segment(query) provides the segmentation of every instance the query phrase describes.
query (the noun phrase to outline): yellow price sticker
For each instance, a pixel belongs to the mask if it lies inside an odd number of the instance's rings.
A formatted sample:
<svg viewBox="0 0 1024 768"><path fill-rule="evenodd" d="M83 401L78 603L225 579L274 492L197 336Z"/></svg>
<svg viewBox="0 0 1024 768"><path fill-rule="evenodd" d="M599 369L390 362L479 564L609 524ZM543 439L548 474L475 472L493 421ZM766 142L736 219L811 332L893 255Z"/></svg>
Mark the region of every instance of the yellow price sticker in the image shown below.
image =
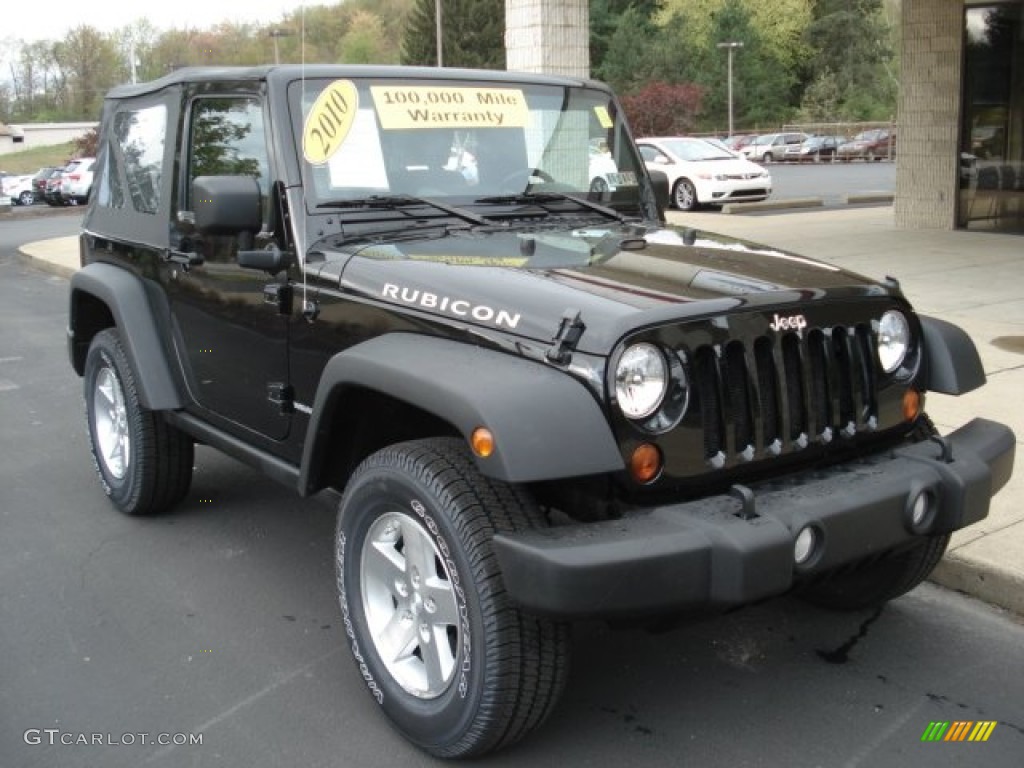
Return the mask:
<svg viewBox="0 0 1024 768"><path fill-rule="evenodd" d="M601 105L594 107L594 112L602 128L609 129L613 127L613 122L606 107Z"/></svg>
<svg viewBox="0 0 1024 768"><path fill-rule="evenodd" d="M358 111L358 91L353 82L346 80L338 80L329 84L316 99L311 108L305 122L302 145L304 158L313 165L323 165L338 151L351 129Z"/></svg>
<svg viewBox="0 0 1024 768"><path fill-rule="evenodd" d="M524 127L528 125L529 111L522 89L394 85L370 87L381 128L385 130L402 130L424 128Z"/></svg>

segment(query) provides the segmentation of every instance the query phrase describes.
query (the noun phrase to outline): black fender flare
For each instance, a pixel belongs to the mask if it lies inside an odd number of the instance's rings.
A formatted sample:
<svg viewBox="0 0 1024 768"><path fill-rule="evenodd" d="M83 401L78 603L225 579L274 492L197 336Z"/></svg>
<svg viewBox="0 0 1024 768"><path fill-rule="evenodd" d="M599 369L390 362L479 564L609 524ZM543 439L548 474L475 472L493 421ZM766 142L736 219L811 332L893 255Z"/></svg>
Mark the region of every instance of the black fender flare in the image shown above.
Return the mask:
<svg viewBox="0 0 1024 768"><path fill-rule="evenodd" d="M486 426L494 434L495 452L487 458L473 456L481 473L512 484L621 471L625 464L606 418L591 392L573 376L545 364L466 343L407 333L391 333L359 344L333 356L321 374L303 453L298 490L305 495L319 489L318 477L335 412L345 407L345 391L355 387L378 391L424 410L453 425L467 441L477 427Z"/></svg>
<svg viewBox="0 0 1024 768"><path fill-rule="evenodd" d="M946 321L931 317L919 316L923 336L924 366L924 386L926 390L953 395L961 395L983 386L987 379L976 347L969 335L960 327Z"/></svg>
<svg viewBox="0 0 1024 768"><path fill-rule="evenodd" d="M87 347L88 339L80 339L79 308L83 293L92 296L107 306L124 343L142 404L149 410L174 410L184 407L184 403L171 372L153 313L153 307L147 295L142 279L128 271L108 264L94 262L75 272L71 279L69 298L69 350L75 370L81 375L85 357L80 350Z"/></svg>

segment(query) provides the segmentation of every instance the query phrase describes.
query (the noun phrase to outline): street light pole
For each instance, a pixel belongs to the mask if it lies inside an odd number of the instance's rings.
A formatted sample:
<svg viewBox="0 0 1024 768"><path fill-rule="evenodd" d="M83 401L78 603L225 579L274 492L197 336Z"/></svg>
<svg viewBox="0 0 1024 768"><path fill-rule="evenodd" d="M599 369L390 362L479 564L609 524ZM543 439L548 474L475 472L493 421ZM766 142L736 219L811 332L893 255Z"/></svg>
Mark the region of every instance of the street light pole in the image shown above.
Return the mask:
<svg viewBox="0 0 1024 768"><path fill-rule="evenodd" d="M728 86L728 134L730 138L733 134L734 126L733 99L733 54L735 49L743 47L743 42L735 41L717 43L717 48L724 48L727 50L728 72L727 78Z"/></svg>
<svg viewBox="0 0 1024 768"><path fill-rule="evenodd" d="M437 67L443 67L442 40L442 4L441 0L435 0L436 32L437 63Z"/></svg>

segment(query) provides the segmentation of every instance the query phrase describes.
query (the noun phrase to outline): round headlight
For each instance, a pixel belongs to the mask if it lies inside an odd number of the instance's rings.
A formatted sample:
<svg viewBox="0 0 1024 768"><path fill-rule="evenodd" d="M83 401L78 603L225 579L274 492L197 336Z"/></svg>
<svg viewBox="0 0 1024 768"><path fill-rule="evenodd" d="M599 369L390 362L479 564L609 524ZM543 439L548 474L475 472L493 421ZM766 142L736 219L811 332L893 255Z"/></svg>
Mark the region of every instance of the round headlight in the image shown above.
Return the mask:
<svg viewBox="0 0 1024 768"><path fill-rule="evenodd" d="M654 413L663 400L667 387L668 371L666 361L657 348L650 344L640 343L627 348L619 359L615 373L615 389L619 406L625 416L631 419L643 419Z"/></svg>
<svg viewBox="0 0 1024 768"><path fill-rule="evenodd" d="M898 369L904 361L910 347L911 339L910 327L906 318L900 311L890 310L883 314L879 325L878 338L878 353L880 362L885 373L892 373Z"/></svg>

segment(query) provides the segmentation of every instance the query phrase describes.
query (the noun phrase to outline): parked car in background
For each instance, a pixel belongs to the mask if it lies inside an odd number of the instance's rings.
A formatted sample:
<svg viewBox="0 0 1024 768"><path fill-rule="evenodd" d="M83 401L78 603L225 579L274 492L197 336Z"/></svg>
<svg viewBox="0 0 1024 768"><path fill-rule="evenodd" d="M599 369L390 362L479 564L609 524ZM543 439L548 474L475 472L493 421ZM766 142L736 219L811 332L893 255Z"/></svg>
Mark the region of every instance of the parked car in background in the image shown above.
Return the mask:
<svg viewBox="0 0 1024 768"><path fill-rule="evenodd" d="M29 175L23 176L8 176L3 181L3 196L7 196L11 198L12 205L21 205L28 206L33 204L35 198L32 188L32 181L33 177Z"/></svg>
<svg viewBox="0 0 1024 768"><path fill-rule="evenodd" d="M837 150L842 143L846 142L846 138L841 136L812 136L799 145L794 145L787 147L782 159L786 161L807 162L833 161Z"/></svg>
<svg viewBox="0 0 1024 768"><path fill-rule="evenodd" d="M734 135L723 138L722 141L726 146L735 151L739 151L744 146L750 143L757 138L757 134L734 134Z"/></svg>
<svg viewBox="0 0 1024 768"><path fill-rule="evenodd" d="M736 157L743 158L743 156L739 149L736 149L727 144L725 140L711 137L704 137L703 140Z"/></svg>
<svg viewBox="0 0 1024 768"><path fill-rule="evenodd" d="M771 162L775 160L781 160L787 148L791 146L799 146L810 136L801 132L784 132L760 135L750 143L743 146L740 151L749 160L760 162Z"/></svg>
<svg viewBox="0 0 1024 768"><path fill-rule="evenodd" d="M61 199L66 204L74 205L87 203L91 193L95 162L95 158L88 157L73 159L64 170L60 192Z"/></svg>
<svg viewBox="0 0 1024 768"><path fill-rule="evenodd" d="M48 205L55 206L66 205L61 196L61 186L64 172L64 168L62 167L54 170L46 179L45 189L43 198Z"/></svg>
<svg viewBox="0 0 1024 768"><path fill-rule="evenodd" d="M35 200L39 202L44 201L45 197L47 179L55 172L63 171L63 167L53 166L44 166L38 170L33 177L32 185Z"/></svg>
<svg viewBox="0 0 1024 768"><path fill-rule="evenodd" d="M841 145L837 151L837 158L843 162L859 159L866 161L877 161L894 158L896 153L896 133L887 129L871 129L858 134L851 140Z"/></svg>
<svg viewBox="0 0 1024 768"><path fill-rule="evenodd" d="M702 139L682 137L652 137L638 140L637 144L648 169L664 172L669 180L671 205L681 210L691 210L702 205L720 205L729 202L765 200L771 194L771 176L766 169Z"/></svg>

